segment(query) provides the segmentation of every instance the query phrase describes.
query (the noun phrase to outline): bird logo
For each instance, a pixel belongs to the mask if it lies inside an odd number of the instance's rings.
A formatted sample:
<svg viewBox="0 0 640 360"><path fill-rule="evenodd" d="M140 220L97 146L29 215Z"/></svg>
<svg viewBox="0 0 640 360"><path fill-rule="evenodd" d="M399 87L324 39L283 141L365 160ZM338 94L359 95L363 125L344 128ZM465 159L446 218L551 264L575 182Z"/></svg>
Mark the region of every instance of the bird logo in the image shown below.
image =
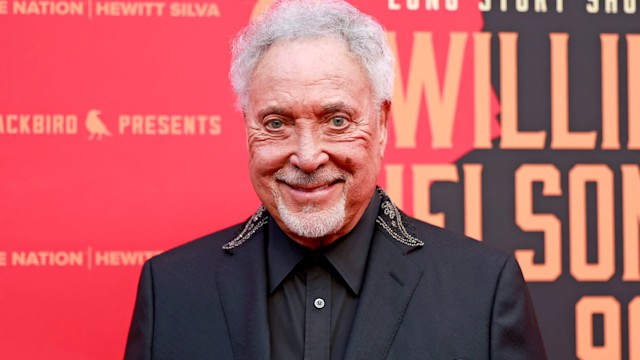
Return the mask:
<svg viewBox="0 0 640 360"><path fill-rule="evenodd" d="M103 136L112 136L111 132L107 128L106 126L99 117L100 113L100 110L92 109L88 113L85 121L85 125L90 135L89 139L92 140L97 137L97 140L101 140Z"/></svg>

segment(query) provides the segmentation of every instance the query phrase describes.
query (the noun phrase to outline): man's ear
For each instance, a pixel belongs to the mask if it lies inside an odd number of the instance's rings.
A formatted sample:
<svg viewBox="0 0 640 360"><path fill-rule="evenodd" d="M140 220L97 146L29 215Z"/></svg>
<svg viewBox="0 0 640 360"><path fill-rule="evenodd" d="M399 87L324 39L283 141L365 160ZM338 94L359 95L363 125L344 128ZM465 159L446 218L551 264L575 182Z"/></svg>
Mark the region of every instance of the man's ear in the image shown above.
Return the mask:
<svg viewBox="0 0 640 360"><path fill-rule="evenodd" d="M246 148L249 149L249 132L248 134L249 129L248 116L245 110L242 111L245 128L245 140Z"/></svg>
<svg viewBox="0 0 640 360"><path fill-rule="evenodd" d="M380 128L379 137L381 153L381 157L383 156L386 147L388 135L388 121L390 112L391 104L391 100L386 100L381 103L380 108L379 115L380 113L379 120L379 124Z"/></svg>

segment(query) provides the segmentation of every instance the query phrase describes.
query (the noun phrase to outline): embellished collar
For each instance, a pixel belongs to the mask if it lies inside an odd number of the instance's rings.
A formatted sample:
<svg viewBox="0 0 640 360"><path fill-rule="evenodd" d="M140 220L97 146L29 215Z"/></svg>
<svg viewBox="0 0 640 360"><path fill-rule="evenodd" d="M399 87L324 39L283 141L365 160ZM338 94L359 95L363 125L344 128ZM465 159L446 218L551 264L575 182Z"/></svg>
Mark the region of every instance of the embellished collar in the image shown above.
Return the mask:
<svg viewBox="0 0 640 360"><path fill-rule="evenodd" d="M425 244L416 237L414 232L411 231L412 227L405 214L394 204L386 193L382 188L377 187L377 192L381 199L381 203L376 222L378 228L386 233L393 239L405 245L416 248L421 247ZM240 246L252 237L255 233L269 222L269 216L263 204L258 209L244 224L239 234L230 241L222 246L223 250L230 251Z"/></svg>

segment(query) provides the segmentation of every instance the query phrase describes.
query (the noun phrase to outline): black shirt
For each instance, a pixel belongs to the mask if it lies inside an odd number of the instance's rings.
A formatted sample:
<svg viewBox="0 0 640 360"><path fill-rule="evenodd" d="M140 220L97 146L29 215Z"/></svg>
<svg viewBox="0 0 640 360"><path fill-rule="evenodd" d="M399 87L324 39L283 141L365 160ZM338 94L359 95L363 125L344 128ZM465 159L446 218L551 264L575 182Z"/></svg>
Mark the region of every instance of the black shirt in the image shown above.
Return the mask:
<svg viewBox="0 0 640 360"><path fill-rule="evenodd" d="M271 353L273 359L340 359L344 358L352 325L357 309L359 296L365 275L369 251L376 224L376 219L380 204L380 198L375 192L362 217L351 232L327 246L317 250L308 249L290 239L277 225L273 218L269 218L269 233L267 254L269 295L268 304Z"/></svg>

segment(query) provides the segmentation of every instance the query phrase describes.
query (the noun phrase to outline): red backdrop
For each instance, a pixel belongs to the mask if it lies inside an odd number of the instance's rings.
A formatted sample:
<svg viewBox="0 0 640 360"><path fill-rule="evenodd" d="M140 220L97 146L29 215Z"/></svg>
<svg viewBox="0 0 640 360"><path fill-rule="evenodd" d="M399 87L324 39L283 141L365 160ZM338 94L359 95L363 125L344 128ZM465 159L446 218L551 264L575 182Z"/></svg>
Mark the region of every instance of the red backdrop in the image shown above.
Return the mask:
<svg viewBox="0 0 640 360"><path fill-rule="evenodd" d="M109 359L122 357L141 263L149 256L246 219L259 204L248 179L243 124L227 79L230 39L266 1L68 1L0 0L0 358ZM629 1L481 1L358 0L352 3L384 23L399 62L390 138L380 182L408 213L517 253L530 285L551 359L639 358L640 326L638 223L640 209L627 199L640 199L638 163L640 144L640 109L640 61L639 18ZM580 131L595 140L574 137Z"/></svg>

